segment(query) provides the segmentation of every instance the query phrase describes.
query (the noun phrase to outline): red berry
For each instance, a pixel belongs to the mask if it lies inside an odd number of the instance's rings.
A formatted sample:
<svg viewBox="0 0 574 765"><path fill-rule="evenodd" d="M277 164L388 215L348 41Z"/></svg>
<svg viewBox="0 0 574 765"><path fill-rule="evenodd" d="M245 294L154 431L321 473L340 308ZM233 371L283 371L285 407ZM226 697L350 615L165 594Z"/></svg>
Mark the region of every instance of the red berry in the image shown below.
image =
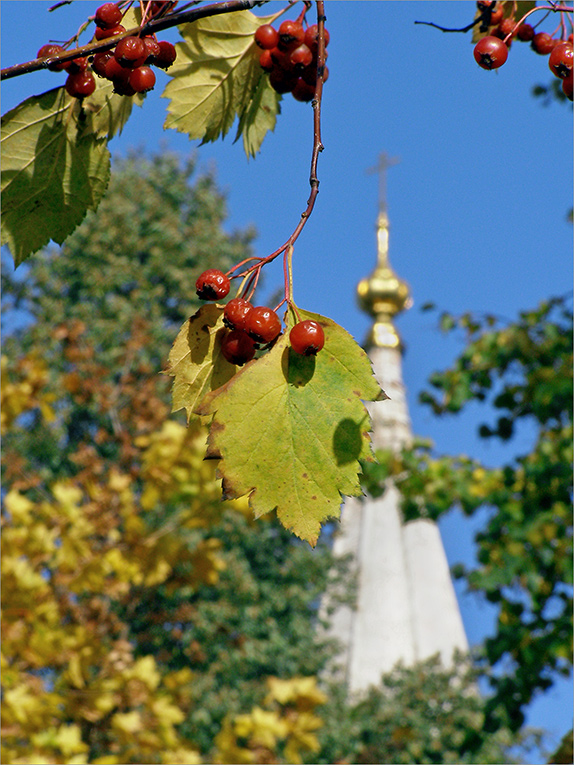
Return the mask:
<svg viewBox="0 0 574 765"><path fill-rule="evenodd" d="M307 83L303 78L299 78L296 83L292 91L292 94L295 99L302 102L309 102L313 100L315 92L315 85L311 85Z"/></svg>
<svg viewBox="0 0 574 765"><path fill-rule="evenodd" d="M129 80L131 72L130 70L124 69L124 74L111 78L114 87L113 90L116 94L129 97L134 96L136 92L130 84Z"/></svg>
<svg viewBox="0 0 574 765"><path fill-rule="evenodd" d="M291 46L294 42L298 45L304 43L305 33L302 26L298 21L292 20L286 20L281 23L278 30L279 36L279 46L284 49Z"/></svg>
<svg viewBox="0 0 574 765"><path fill-rule="evenodd" d="M517 36L519 40L524 41L531 41L535 35L534 29L529 23L523 23L518 26L517 32Z"/></svg>
<svg viewBox="0 0 574 765"><path fill-rule="evenodd" d="M108 29L97 27L95 31L95 36L96 40L100 41L106 39L125 33L126 30L124 26L120 24L116 26Z"/></svg>
<svg viewBox="0 0 574 765"><path fill-rule="evenodd" d="M152 90L155 85L156 79L155 73L153 71L149 66L143 65L132 70L129 77L129 83L135 92L146 92Z"/></svg>
<svg viewBox="0 0 574 765"><path fill-rule="evenodd" d="M223 272L217 269L208 269L200 275L196 282L196 290L198 297L204 300L215 300L224 298L229 293L230 285L230 280Z"/></svg>
<svg viewBox="0 0 574 765"><path fill-rule="evenodd" d="M514 19L509 17L504 19L492 30L491 29L490 35L497 37L503 40L509 35L513 35L511 36L514 37L514 32L516 25Z"/></svg>
<svg viewBox="0 0 574 765"><path fill-rule="evenodd" d="M296 73L291 72L278 69L274 69L270 74L269 80L272 87L275 91L281 94L291 92L297 83L298 77Z"/></svg>
<svg viewBox="0 0 574 765"><path fill-rule="evenodd" d="M122 79L127 82L129 78L130 71L121 66L116 59L112 52L112 56L108 59L106 61L104 65L104 77L110 80Z"/></svg>
<svg viewBox="0 0 574 765"><path fill-rule="evenodd" d="M86 57L79 57L67 62L67 71L71 74L76 74L86 70L88 66L88 61Z"/></svg>
<svg viewBox="0 0 574 765"><path fill-rule="evenodd" d="M562 80L562 88L563 92L568 99L572 101L573 99L573 75L572 70L567 77Z"/></svg>
<svg viewBox="0 0 574 765"><path fill-rule="evenodd" d="M107 77L106 72L106 66L110 60L115 60L114 56L113 51L106 51L102 52L95 53L92 63L92 70L99 76L105 78Z"/></svg>
<svg viewBox="0 0 574 765"><path fill-rule="evenodd" d="M555 46L556 42L548 33L541 32L534 35L531 44L533 50L541 55L547 55L551 53Z"/></svg>
<svg viewBox="0 0 574 765"><path fill-rule="evenodd" d="M323 329L320 324L312 320L305 320L298 323L291 329L289 338L292 349L298 354L307 356L316 354L323 348L325 340Z"/></svg>
<svg viewBox="0 0 574 765"><path fill-rule="evenodd" d="M265 50L270 50L276 47L279 41L279 33L271 24L264 24L257 29L254 35L254 40L259 47Z"/></svg>
<svg viewBox="0 0 574 765"><path fill-rule="evenodd" d="M477 63L483 68L489 70L498 68L506 62L508 55L508 48L498 37L490 36L486 36L479 40L474 49L474 56Z"/></svg>
<svg viewBox="0 0 574 765"><path fill-rule="evenodd" d="M122 19L122 12L118 6L114 3L109 2L104 4L97 9L95 15L95 23L99 28L109 29L114 27L120 23Z"/></svg>
<svg viewBox="0 0 574 765"><path fill-rule="evenodd" d="M275 311L263 306L252 308L246 319L245 328L248 333L256 342L266 344L272 342L281 333L281 322Z"/></svg>
<svg viewBox="0 0 574 765"><path fill-rule="evenodd" d="M573 46L568 42L557 45L551 52L549 58L549 68L558 78L563 79L567 78L572 73L573 63Z"/></svg>
<svg viewBox="0 0 574 765"><path fill-rule="evenodd" d="M312 51L316 51L318 48L318 24L313 24L305 30L304 42ZM329 45L330 36L328 30L324 29L325 46Z"/></svg>
<svg viewBox="0 0 574 765"><path fill-rule="evenodd" d="M37 58L41 58L55 56L65 52L65 48L59 45L53 44L45 44L37 51ZM71 62L67 61L68 62L56 62L48 66L48 69L52 71L61 71L68 68Z"/></svg>
<svg viewBox="0 0 574 765"><path fill-rule="evenodd" d="M253 307L250 302L241 298L234 298L228 302L224 309L223 320L226 325L231 329L238 329L245 330L246 319Z"/></svg>
<svg viewBox="0 0 574 765"><path fill-rule="evenodd" d="M223 336L221 344L222 354L229 363L241 366L254 358L256 350L255 343L246 332L239 330L232 330Z"/></svg>
<svg viewBox="0 0 574 765"><path fill-rule="evenodd" d="M146 36L141 38L145 45L147 54L146 63L149 64L153 64L155 56L159 55L161 50L159 44L152 36Z"/></svg>
<svg viewBox="0 0 574 765"><path fill-rule="evenodd" d="M311 64L313 60L313 56L308 46L304 44L302 44L290 51L289 57L290 63L295 69L300 70Z"/></svg>
<svg viewBox="0 0 574 765"><path fill-rule="evenodd" d="M158 43L160 50L159 54L154 55L153 64L159 68L168 69L174 62L177 56L177 52L174 45L167 41L160 41Z"/></svg>
<svg viewBox="0 0 574 765"><path fill-rule="evenodd" d="M504 12L504 8L502 2L498 2L494 9L491 13L490 20L490 25L498 25L503 19Z"/></svg>
<svg viewBox="0 0 574 765"><path fill-rule="evenodd" d="M264 71L269 72L273 69L274 64L272 56L270 50L262 50L259 57L259 61L260 65Z"/></svg>
<svg viewBox="0 0 574 765"><path fill-rule="evenodd" d="M131 36L119 41L115 49L114 55L119 64L126 68L134 68L143 64L147 56L146 51L146 47L143 41L139 37Z"/></svg>
<svg viewBox="0 0 574 765"><path fill-rule="evenodd" d="M241 366L254 358L256 350L254 340L245 332L241 330L231 330L223 336L221 344L221 350L224 357L229 363Z"/></svg>
<svg viewBox="0 0 574 765"><path fill-rule="evenodd" d="M68 75L65 85L66 90L71 97L82 98L90 95L96 90L96 81L91 71L83 71L78 73Z"/></svg>

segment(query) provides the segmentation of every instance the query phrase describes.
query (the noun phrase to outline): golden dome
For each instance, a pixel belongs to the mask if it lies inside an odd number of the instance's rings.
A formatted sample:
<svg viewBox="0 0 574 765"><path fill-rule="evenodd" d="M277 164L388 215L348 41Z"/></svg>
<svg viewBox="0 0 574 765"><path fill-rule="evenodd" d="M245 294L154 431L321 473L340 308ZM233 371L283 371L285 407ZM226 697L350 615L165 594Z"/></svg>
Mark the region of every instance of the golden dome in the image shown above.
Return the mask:
<svg viewBox="0 0 574 765"><path fill-rule="evenodd" d="M376 319L367 340L367 347L401 347L401 342L392 320L395 315L411 305L408 285L397 276L389 264L388 253L388 247L389 225L387 216L385 211L380 211L377 222L377 266L370 276L364 279L358 284L357 293L360 306L368 313Z"/></svg>

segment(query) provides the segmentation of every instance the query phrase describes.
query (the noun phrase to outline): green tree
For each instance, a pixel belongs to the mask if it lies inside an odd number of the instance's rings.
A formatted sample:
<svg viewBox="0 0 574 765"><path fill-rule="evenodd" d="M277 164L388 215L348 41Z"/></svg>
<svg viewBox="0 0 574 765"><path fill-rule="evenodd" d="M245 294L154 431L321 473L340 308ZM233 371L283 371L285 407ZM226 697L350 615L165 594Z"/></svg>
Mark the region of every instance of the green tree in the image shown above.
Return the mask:
<svg viewBox="0 0 574 765"><path fill-rule="evenodd" d="M56 687L58 695L44 697L7 742L7 761L28 757L55 762L72 751L93 761L106 756L132 761L161 761L160 748L173 754L184 749L209 761L236 762L238 757L290 762L308 750L317 761L368 755L367 740L376 730L403 729L403 704L388 708L386 685L357 706L345 699L344 687L333 687L326 705L311 683L332 656L331 646L318 642L316 629L318 597L329 587L348 602L353 596L343 563L336 568L325 539L313 552L270 517L254 521L245 503L220 503L212 463L202 460L202 434L195 419L186 430L180 413L169 419L169 389L161 372L175 329L194 307L193 281L219 242L218 253L232 250L235 258L248 253L251 234L224 235L221 231L225 206L211 176L193 179L193 168L170 156L120 159L98 214L90 214L60 252L48 251L24 266L24 275L4 269L4 318L6 326L3 408L5 485L12 491L5 518L6 561L18 561L24 553L34 572L49 571L54 589L37 579L52 610L48 626L58 640L43 644L40 638L47 626L33 610L23 612L5 599L6 652L11 672L9 716L20 698ZM146 668L156 677L171 729L154 710L152 685L141 695L118 696L114 686L128 681ZM159 290L152 304L146 300L145 283L153 278L160 287L185 280L190 306L171 301L168 289ZM168 228L181 239L181 261L165 258L156 233ZM413 722L409 751L426 751L425 712ZM156 203L143 210L123 193L128 181L147 199L154 191ZM24 628L41 649L32 664L20 637ZM71 576L79 559L89 562L90 579ZM9 579L14 602L22 598L24 580ZM35 539L59 531L40 556ZM76 636L65 654L58 651L63 631ZM505 760L502 733L490 761ZM164 732L157 738L145 739L144 725ZM268 684L273 676L293 683L283 688ZM480 716L481 698L472 696L472 713ZM448 715L443 719L445 743L452 732ZM320 751L316 745L316 728L325 725ZM44 725L52 731L46 740L34 736ZM120 244L111 236L105 249L100 237L115 231ZM191 212L182 227L178 205ZM109 653L117 664L97 666ZM28 323L13 324L23 310ZM377 704L388 711L372 718ZM175 729L179 738L165 749Z"/></svg>

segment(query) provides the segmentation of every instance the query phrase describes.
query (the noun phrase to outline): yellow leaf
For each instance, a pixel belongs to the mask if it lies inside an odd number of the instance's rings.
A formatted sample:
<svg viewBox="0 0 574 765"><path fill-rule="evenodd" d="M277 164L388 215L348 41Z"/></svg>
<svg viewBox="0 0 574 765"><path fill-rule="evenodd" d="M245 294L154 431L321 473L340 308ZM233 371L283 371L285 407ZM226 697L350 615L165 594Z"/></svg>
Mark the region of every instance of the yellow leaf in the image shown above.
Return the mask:
<svg viewBox="0 0 574 765"><path fill-rule="evenodd" d="M135 710L125 713L116 713L112 718L112 727L123 733L132 734L140 730L142 726L142 720L140 712Z"/></svg>

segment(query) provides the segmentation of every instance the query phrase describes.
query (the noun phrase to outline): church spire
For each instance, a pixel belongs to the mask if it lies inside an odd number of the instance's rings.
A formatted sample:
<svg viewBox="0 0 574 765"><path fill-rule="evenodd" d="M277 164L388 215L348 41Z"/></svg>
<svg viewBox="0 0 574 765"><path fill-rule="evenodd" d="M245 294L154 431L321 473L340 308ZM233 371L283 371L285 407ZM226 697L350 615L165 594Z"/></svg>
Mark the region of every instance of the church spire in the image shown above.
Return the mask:
<svg viewBox="0 0 574 765"><path fill-rule="evenodd" d="M386 197L386 175L388 167L398 163L398 158L391 158L384 152L380 154L378 163L366 172L379 172L379 208L376 227L377 235L377 262L373 273L358 284L357 293L360 306L375 319L365 345L367 350L377 347L401 348L401 342L393 321L394 317L403 310L409 307L410 297L408 285L398 277L390 265L388 253L389 235L389 224Z"/></svg>

